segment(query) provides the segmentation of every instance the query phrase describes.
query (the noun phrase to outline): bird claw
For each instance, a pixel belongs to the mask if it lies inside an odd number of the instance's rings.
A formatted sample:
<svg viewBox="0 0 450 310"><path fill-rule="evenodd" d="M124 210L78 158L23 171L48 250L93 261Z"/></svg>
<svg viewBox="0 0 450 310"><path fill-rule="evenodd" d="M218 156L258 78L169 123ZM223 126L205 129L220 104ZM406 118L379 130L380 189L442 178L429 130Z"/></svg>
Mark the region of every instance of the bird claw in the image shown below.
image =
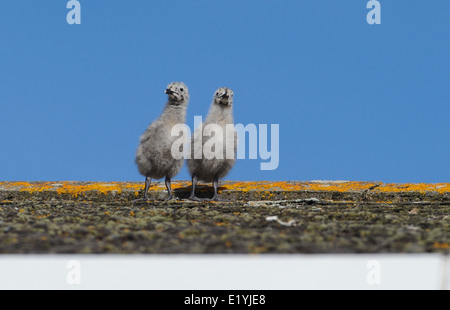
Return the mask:
<svg viewBox="0 0 450 310"><path fill-rule="evenodd" d="M195 196L194 196L189 197L189 200L200 202L231 202L233 201L226 200L217 196L216 196L212 198L199 198Z"/></svg>
<svg viewBox="0 0 450 310"><path fill-rule="evenodd" d="M175 200L175 201L179 200L179 198L174 196L169 196L165 201L167 202Z"/></svg>
<svg viewBox="0 0 450 310"><path fill-rule="evenodd" d="M198 202L203 202L207 200L208 199L205 199L199 198L195 196L191 196L187 199Z"/></svg>

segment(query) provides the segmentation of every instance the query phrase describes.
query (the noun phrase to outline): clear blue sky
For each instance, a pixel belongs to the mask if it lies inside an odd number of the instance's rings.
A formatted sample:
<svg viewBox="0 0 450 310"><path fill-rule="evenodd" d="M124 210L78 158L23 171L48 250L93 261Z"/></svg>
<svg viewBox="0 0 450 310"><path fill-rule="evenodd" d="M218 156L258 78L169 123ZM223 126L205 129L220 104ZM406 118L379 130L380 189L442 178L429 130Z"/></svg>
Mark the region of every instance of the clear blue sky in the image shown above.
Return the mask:
<svg viewBox="0 0 450 310"><path fill-rule="evenodd" d="M30 180L143 181L133 161L139 137L150 122L158 117L166 100L164 89L170 81L183 81L189 86L191 94L187 123L192 127L195 115L206 115L215 89L226 85L235 91L235 118L237 123L280 124L280 165L276 171L260 171L260 160L239 160L227 178L232 180L354 180L392 182L450 182L450 0L421 1L381 0L381 25L367 25L367 1L296 0L268 1L258 0L196 1L81 0L81 25L67 25L67 0L0 0L0 180ZM176 179L190 179L185 166Z"/></svg>

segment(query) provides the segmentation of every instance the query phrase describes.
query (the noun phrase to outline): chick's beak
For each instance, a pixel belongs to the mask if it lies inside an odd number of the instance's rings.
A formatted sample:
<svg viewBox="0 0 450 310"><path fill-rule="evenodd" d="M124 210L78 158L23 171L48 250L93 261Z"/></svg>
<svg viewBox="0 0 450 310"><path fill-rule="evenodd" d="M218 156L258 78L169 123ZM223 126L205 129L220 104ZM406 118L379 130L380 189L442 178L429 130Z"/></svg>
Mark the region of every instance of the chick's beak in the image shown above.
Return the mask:
<svg viewBox="0 0 450 310"><path fill-rule="evenodd" d="M165 95L166 94L170 95L174 93L175 92L170 89L166 89L165 91Z"/></svg>

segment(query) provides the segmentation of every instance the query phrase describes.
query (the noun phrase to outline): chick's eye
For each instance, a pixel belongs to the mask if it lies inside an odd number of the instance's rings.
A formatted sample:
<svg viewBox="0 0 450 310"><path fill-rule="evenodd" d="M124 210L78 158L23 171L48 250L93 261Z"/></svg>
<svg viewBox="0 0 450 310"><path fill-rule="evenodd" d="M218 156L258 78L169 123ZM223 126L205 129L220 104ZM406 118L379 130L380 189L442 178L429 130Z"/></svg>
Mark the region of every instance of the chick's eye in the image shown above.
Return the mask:
<svg viewBox="0 0 450 310"><path fill-rule="evenodd" d="M180 91L183 92L185 90L182 88L180 88Z"/></svg>

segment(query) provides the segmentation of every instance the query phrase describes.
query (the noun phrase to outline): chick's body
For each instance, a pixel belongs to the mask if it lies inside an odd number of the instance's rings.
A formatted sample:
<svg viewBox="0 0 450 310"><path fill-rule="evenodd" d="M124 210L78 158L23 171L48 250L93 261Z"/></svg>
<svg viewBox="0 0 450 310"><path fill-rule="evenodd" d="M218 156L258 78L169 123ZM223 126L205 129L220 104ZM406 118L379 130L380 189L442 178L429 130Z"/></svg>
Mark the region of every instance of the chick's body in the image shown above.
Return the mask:
<svg viewBox="0 0 450 310"><path fill-rule="evenodd" d="M171 178L178 174L182 167L183 163L183 159L176 159L171 152L173 143L178 137L171 134L172 128L176 125L185 123L187 105L189 100L189 94L187 86L180 82L170 83L165 92L170 97L160 117L149 126L140 138L140 142L136 154L136 162L139 172L146 177L144 199L147 199L147 193L152 178L157 179L166 178L166 186L169 193L169 199L173 198L171 188Z"/></svg>
<svg viewBox="0 0 450 310"><path fill-rule="evenodd" d="M215 94L211 107L205 121L200 127L196 129L191 139L191 158L187 160L188 168L193 180L193 190L190 198L196 200L195 193L195 183L199 180L207 182L213 182L215 192L213 200L217 200L217 184L218 180L223 178L227 175L234 165L236 160L235 156L237 148L237 135L234 128L234 121L232 109L234 93L231 89L223 87L218 89Z"/></svg>
<svg viewBox="0 0 450 310"><path fill-rule="evenodd" d="M141 174L145 176L149 176L154 179L160 179L166 177L172 178L181 170L183 163L183 159L176 159L172 156L171 151L172 144L179 137L171 135L171 130L173 126L180 123L184 123L185 119L185 111L179 111L175 110L169 106L159 119L158 119L149 126L140 139L140 144L137 151L136 158L136 163Z"/></svg>

